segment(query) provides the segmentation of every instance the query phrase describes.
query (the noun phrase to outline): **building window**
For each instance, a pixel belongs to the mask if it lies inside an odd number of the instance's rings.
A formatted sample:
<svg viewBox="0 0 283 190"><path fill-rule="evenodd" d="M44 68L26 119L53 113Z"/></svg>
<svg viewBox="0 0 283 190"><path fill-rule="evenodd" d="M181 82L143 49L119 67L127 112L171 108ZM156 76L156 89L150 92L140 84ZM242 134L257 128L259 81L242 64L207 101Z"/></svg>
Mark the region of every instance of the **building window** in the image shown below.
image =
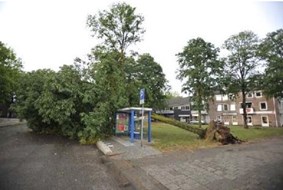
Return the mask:
<svg viewBox="0 0 283 190"><path fill-rule="evenodd" d="M228 106L229 105L225 104L223 106L223 111L228 111Z"/></svg>
<svg viewBox="0 0 283 190"><path fill-rule="evenodd" d="M267 110L267 103L265 102L260 102L260 110Z"/></svg>
<svg viewBox="0 0 283 190"><path fill-rule="evenodd" d="M222 105L217 105L217 111L222 111Z"/></svg>
<svg viewBox="0 0 283 190"><path fill-rule="evenodd" d="M250 93L247 93L247 98L252 98L253 97L253 93L252 92L248 92Z"/></svg>
<svg viewBox="0 0 283 190"><path fill-rule="evenodd" d="M221 100L226 101L228 100L228 95L223 95L223 99Z"/></svg>
<svg viewBox="0 0 283 190"><path fill-rule="evenodd" d="M230 105L230 109L231 111L235 111L236 109L236 105L234 103Z"/></svg>
<svg viewBox="0 0 283 190"><path fill-rule="evenodd" d="M247 119L247 124L252 124L252 116L248 116Z"/></svg>
<svg viewBox="0 0 283 190"><path fill-rule="evenodd" d="M217 118L218 121L222 121L222 116L218 115Z"/></svg>
<svg viewBox="0 0 283 190"><path fill-rule="evenodd" d="M258 97L262 97L262 92L260 91L256 91L255 93L255 97L260 98Z"/></svg>
<svg viewBox="0 0 283 190"><path fill-rule="evenodd" d="M252 108L252 103L250 102L246 102L246 108ZM242 102L241 104L241 108L243 108L244 107Z"/></svg>
<svg viewBox="0 0 283 190"><path fill-rule="evenodd" d="M238 122L237 121L237 120L236 116L232 116L232 123Z"/></svg>
<svg viewBox="0 0 283 190"><path fill-rule="evenodd" d="M188 106L183 106L182 105L181 110L185 111L190 110L190 107Z"/></svg>
<svg viewBox="0 0 283 190"><path fill-rule="evenodd" d="M262 124L268 124L268 117L266 116L262 116L261 119Z"/></svg>
<svg viewBox="0 0 283 190"><path fill-rule="evenodd" d="M220 95L216 95L216 101L221 101L222 100L222 96Z"/></svg>

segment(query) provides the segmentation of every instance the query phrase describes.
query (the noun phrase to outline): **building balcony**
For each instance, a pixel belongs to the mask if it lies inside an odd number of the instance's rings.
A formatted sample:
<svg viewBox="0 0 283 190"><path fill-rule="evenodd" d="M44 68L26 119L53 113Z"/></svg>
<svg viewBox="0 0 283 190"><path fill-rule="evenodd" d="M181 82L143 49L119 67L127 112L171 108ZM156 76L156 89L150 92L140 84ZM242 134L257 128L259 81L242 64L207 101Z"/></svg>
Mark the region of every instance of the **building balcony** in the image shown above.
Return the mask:
<svg viewBox="0 0 283 190"><path fill-rule="evenodd" d="M246 113L249 114L254 114L255 113L254 108L246 108ZM239 110L240 114L243 114L244 113L243 108L240 108Z"/></svg>

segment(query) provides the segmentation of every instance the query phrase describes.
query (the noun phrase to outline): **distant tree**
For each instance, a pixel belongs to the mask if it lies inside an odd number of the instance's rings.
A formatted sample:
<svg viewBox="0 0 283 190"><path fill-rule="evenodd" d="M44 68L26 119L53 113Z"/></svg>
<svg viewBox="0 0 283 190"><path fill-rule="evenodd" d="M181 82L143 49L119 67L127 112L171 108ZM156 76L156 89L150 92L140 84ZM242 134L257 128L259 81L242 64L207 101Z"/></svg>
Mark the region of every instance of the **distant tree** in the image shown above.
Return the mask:
<svg viewBox="0 0 283 190"><path fill-rule="evenodd" d="M0 104L5 104L8 108L15 100L15 92L18 86L19 78L21 73L22 65L21 60L16 57L16 55L13 50L0 41Z"/></svg>
<svg viewBox="0 0 283 190"><path fill-rule="evenodd" d="M262 81L262 86L265 94L271 97L283 98L283 29L282 29L277 30L277 31L269 33L263 41L260 46L260 54L263 59L267 62L267 67L265 71L264 77Z"/></svg>
<svg viewBox="0 0 283 190"><path fill-rule="evenodd" d="M257 35L250 31L244 31L232 36L226 40L224 44L224 48L230 52L225 59L225 83L227 92L237 95L240 92L242 96L242 105L243 111L244 127L248 128L247 122L246 101L246 94L254 90L259 89L256 82L258 79L259 73L257 69L260 63L260 62L257 56L258 49L259 45L259 41Z"/></svg>
<svg viewBox="0 0 283 190"><path fill-rule="evenodd" d="M181 97L180 93L179 93L176 91L167 91L166 94L165 93L167 99L169 99L177 97Z"/></svg>
<svg viewBox="0 0 283 190"><path fill-rule="evenodd" d="M201 38L197 38L189 41L187 45L184 47L183 51L177 54L179 64L180 68L179 67L177 79L184 81L182 91L187 92L192 95L191 100L195 107L198 111L199 118L199 126L201 126L201 111L208 108L207 102L214 96L215 89L217 85L218 74L220 73L222 67L221 63L218 58L219 49L214 47L214 45L208 42L206 42Z"/></svg>
<svg viewBox="0 0 283 190"><path fill-rule="evenodd" d="M137 80L140 85L140 88L145 88L145 96L146 98L145 105L154 109L160 109L164 108L166 96L165 95L166 91L169 89L168 82L166 79L161 66L158 64L150 54L144 54L139 56L135 70L137 73Z"/></svg>

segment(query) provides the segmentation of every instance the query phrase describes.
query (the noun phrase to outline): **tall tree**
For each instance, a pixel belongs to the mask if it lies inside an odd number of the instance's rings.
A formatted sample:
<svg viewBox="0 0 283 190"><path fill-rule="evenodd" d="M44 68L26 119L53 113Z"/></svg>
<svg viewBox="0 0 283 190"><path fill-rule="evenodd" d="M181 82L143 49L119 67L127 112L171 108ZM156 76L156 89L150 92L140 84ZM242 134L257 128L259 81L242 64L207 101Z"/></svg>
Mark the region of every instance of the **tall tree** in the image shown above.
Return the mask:
<svg viewBox="0 0 283 190"><path fill-rule="evenodd" d="M263 89L265 94L271 97L274 96L274 97L283 98L283 29L282 29L277 30L277 31L269 33L263 41L260 46L260 54L263 59L267 62L267 66L262 83Z"/></svg>
<svg viewBox="0 0 283 190"><path fill-rule="evenodd" d="M85 115L85 122L96 127L106 134L112 134L112 126L114 126L114 120L113 116L117 109L128 105L127 100L126 80L125 65L127 60L126 55L127 49L132 45L140 41L144 30L142 26L144 18L136 13L134 8L124 3L113 4L110 10L99 11L98 15L88 15L87 24L94 33L95 36L103 42L100 45L95 47L93 53L94 58L93 67L94 77L98 101L99 102L92 113Z"/></svg>
<svg viewBox="0 0 283 190"><path fill-rule="evenodd" d="M198 111L199 126L201 126L201 111L208 108L207 105L209 99L213 97L216 85L217 85L217 76L220 72L222 67L220 62L218 58L219 49L214 47L214 45L208 42L206 42L201 38L197 38L189 41L187 45L184 47L183 51L177 54L179 64L180 68L178 71L178 79L184 81L182 91L188 92L192 96L191 100Z"/></svg>
<svg viewBox="0 0 283 190"><path fill-rule="evenodd" d="M250 31L244 31L230 37L224 43L224 47L229 53L225 60L225 70L226 78L225 76L227 92L232 93L236 95L240 92L242 97L242 103L244 126L246 128L248 128L247 122L246 101L246 97L247 93L257 89L256 83L257 77L259 74L257 67L260 63L257 54L258 50L259 42L257 35Z"/></svg>
<svg viewBox="0 0 283 190"><path fill-rule="evenodd" d="M98 15L89 15L87 20L87 24L98 38L102 40L102 45L106 47L112 51L116 51L120 53L120 58L119 62L123 63L126 51L129 46L138 42L141 41L142 34L146 31L142 28L142 24L144 20L143 16L139 15L135 13L136 8L132 7L125 3L118 3L113 5L109 11L105 10L98 13Z"/></svg>
<svg viewBox="0 0 283 190"><path fill-rule="evenodd" d="M0 41L0 103L6 105L7 107L11 107L10 106L14 101L15 92L17 88L22 67L22 63L21 63L20 59L17 58L16 55L13 50Z"/></svg>

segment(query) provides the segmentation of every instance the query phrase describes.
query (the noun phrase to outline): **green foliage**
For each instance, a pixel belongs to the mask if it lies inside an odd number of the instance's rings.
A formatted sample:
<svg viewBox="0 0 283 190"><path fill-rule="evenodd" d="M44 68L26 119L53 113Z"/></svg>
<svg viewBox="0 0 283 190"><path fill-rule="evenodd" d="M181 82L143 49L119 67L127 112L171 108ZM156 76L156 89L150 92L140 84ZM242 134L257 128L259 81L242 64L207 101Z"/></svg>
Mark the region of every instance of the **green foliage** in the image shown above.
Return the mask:
<svg viewBox="0 0 283 190"><path fill-rule="evenodd" d="M225 60L225 72L224 83L228 93L231 93L237 95L240 90L242 95L243 111L244 121L244 125L247 129L248 126L247 124L246 101L246 94L250 92L259 88L256 84L257 84L256 80L258 79L259 73L257 69L260 63L257 55L259 43L258 37L254 33L250 31L244 31L232 36L226 40L224 44L224 48L229 51L229 54Z"/></svg>
<svg viewBox="0 0 283 190"><path fill-rule="evenodd" d="M264 91L264 93L270 97L275 96L273 97L283 98L283 48L282 50L283 44L283 29L280 29L276 31L268 34L267 34L266 38L263 41L260 46L260 54L263 59L267 62L267 68L265 71L264 77L262 81L262 87Z"/></svg>
<svg viewBox="0 0 283 190"><path fill-rule="evenodd" d="M8 107L13 103L16 89L17 89L22 67L21 60L17 59L16 55L12 49L8 48L5 44L0 41L0 104L4 104L8 106Z"/></svg>
<svg viewBox="0 0 283 190"><path fill-rule="evenodd" d="M165 75L162 70L162 68L159 64L155 62L154 58L148 54L144 54L139 56L138 61L137 59L136 71L138 71L137 76L137 80L141 83L141 87L139 88L145 88L145 94L146 100L145 105L154 109L160 109L164 108L165 104L165 93L169 88L167 84L168 82L165 77Z"/></svg>
<svg viewBox="0 0 283 190"><path fill-rule="evenodd" d="M94 86L96 97L96 104L93 108L91 112L83 114L83 123L87 126L85 131L82 133L85 134L92 127L94 127L95 133L101 136L101 137L111 135L113 132L113 128L115 120L114 116L116 111L121 107L128 106L127 97L126 99L125 81L121 68L117 62L117 58L120 55L116 52L103 52L95 52L96 56L97 62L92 64L91 72L95 73L93 78L95 82Z"/></svg>
<svg viewBox="0 0 283 190"><path fill-rule="evenodd" d="M156 114L152 114L152 118L161 122L162 122L179 127L180 128L187 130L198 135L199 135L200 138L204 138L206 131L205 129L200 128L190 125L187 124L173 119L162 116Z"/></svg>
<svg viewBox="0 0 283 190"><path fill-rule="evenodd" d="M54 133L66 136L75 139L79 139L81 143L94 143L99 139L113 134L113 130L115 119L115 113L118 109L132 105L137 105L139 88L146 87L149 99L148 105L153 105L160 106L163 100L162 91L164 90L166 81L160 65L156 63L150 55L142 55L138 61L131 57L126 57L126 49L132 44L140 41L141 35L144 31L141 27L143 17L134 14L135 9L123 3L114 5L109 11L100 12L98 16L88 16L88 26L96 33L98 38L104 40L102 45L94 47L89 57L88 63L76 57L74 65L61 67L60 71L54 72L47 70L40 70L33 72L24 74L21 83L21 87L18 91L19 97L16 108L21 117L27 119L30 128L39 133ZM148 78L152 79L149 81L145 80Z"/></svg>
<svg viewBox="0 0 283 190"><path fill-rule="evenodd" d="M45 132L48 133L52 131L56 131L56 126L53 122L47 123L42 120L44 120L43 116L39 112L39 108L37 104L37 101L44 91L45 81L54 76L55 72L48 70L39 70L28 73L22 73L19 87L17 90L17 99L15 107L18 117L26 119L28 123L28 125L33 131L41 133Z"/></svg>
<svg viewBox="0 0 283 190"><path fill-rule="evenodd" d="M26 119L30 128L34 131L40 133L55 133L74 139L84 139L85 142L98 140L97 132L93 129L85 126L82 118L83 114L90 112L94 105L94 101L89 101L90 99L85 97L88 95L87 91L91 88L91 84L83 79L81 70L75 66L68 66L64 65L57 74L53 71L47 70L39 70L24 74L22 77L20 87L16 93L20 95L17 98L16 109L19 117Z"/></svg>
<svg viewBox="0 0 283 190"><path fill-rule="evenodd" d="M103 46L115 51L120 52L123 56L127 48L131 45L141 41L142 34L146 31L142 28L142 24L145 19L140 15L135 14L135 10L136 9L125 3L118 3L113 5L109 11L104 10L99 12L98 15L89 15L87 20L87 24L98 38L103 40Z"/></svg>
<svg viewBox="0 0 283 190"><path fill-rule="evenodd" d="M137 106L139 102L139 95L138 93L140 89L145 88L145 98L146 96L145 106L150 107L154 109L161 109L164 107L166 98L165 93L169 88L167 84L168 82L165 77L165 75L162 70L162 68L159 64L155 62L153 57L149 54L143 54L138 57L137 61L131 59L127 62L126 67L127 86L129 98L130 106Z"/></svg>
<svg viewBox="0 0 283 190"><path fill-rule="evenodd" d="M198 39L193 39L188 42L187 46L184 47L183 51L177 54L179 64L180 68L178 71L178 77L180 80L184 80L183 87L183 91L187 92L192 95L191 100L201 116L201 110L208 109L208 102L213 96L217 86L217 80L222 68L222 62L218 60L218 55L219 49L215 48L213 44L206 42L200 38L196 38ZM201 126L201 117L199 117L199 126Z"/></svg>

